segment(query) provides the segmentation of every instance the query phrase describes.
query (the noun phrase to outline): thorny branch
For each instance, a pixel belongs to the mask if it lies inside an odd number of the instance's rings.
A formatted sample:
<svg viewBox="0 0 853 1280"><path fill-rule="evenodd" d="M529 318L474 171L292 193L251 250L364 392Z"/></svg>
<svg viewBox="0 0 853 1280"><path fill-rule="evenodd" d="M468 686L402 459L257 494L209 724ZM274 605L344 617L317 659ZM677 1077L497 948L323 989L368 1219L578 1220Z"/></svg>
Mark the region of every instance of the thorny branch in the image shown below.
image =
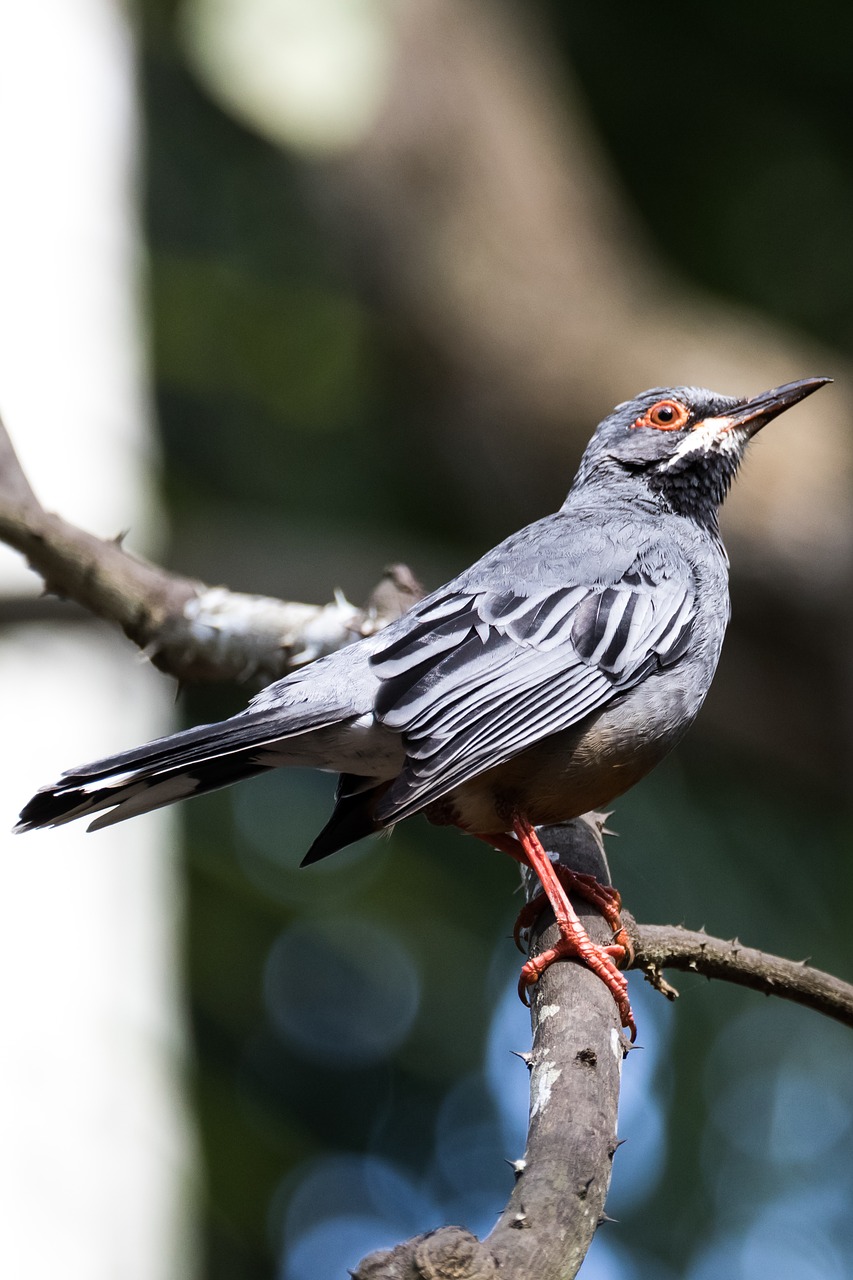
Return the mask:
<svg viewBox="0 0 853 1280"><path fill-rule="evenodd" d="M661 977L663 968L705 975L708 979L717 978L802 1004L853 1028L853 986L831 975L811 967L807 960L792 961L745 946L737 939L726 941L710 936L703 931L691 931L679 926L639 925L625 912L623 917L635 948L633 968L642 970L653 986L672 1000L679 993Z"/></svg>
<svg viewBox="0 0 853 1280"><path fill-rule="evenodd" d="M510 1202L484 1243L460 1228L444 1228L364 1260L353 1274L357 1280L473 1280L495 1276L562 1280L576 1274L602 1217L614 1150L621 1060L627 1049L609 992L592 974L572 963L549 968L534 990L532 1004L533 1050L525 1056L531 1075L531 1109L527 1151L515 1166L517 1180ZM183 680L269 679L380 627L404 612L423 592L409 570L399 565L387 570L366 608L358 609L341 598L326 606L296 604L209 587L136 558L116 540L103 540L44 510L30 487L4 428L0 425L0 539L23 554L44 580L46 591L71 600L97 616L117 623L160 669ZM675 992L661 977L665 968L692 970L795 1000L853 1026L853 988L828 974L703 934L628 921L636 951L635 966L672 999ZM544 840L571 866L609 880L599 823L593 814L542 832ZM603 924L582 901L575 905L592 936L604 942ZM550 946L551 919L546 913L533 931L532 947Z"/></svg>

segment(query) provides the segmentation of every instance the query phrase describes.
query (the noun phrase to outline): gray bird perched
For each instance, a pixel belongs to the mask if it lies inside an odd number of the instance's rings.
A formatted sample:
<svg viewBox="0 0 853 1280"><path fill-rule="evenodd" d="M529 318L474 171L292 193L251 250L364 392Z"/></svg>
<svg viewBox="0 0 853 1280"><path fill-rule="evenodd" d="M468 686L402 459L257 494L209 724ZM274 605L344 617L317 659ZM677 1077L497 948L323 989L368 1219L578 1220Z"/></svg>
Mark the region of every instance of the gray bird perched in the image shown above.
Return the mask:
<svg viewBox="0 0 853 1280"><path fill-rule="evenodd" d="M718 511L752 438L766 423L831 380L811 377L744 400L693 387L654 388L621 405L599 424L587 447L571 490L559 511L514 534L379 634L362 640L264 688L242 713L220 723L197 727L68 772L25 805L17 831L55 825L105 810L90 826L92 830L280 766L306 765L340 773L335 810L303 861L308 864L417 812L485 839L535 870L556 914L562 941L522 968L521 992L561 955L580 958L603 977L615 994L624 1025L634 1029L624 977L613 962L625 955L623 936L611 947L595 947L579 923L566 894L567 886L588 893L619 931L618 894L556 872L533 830L607 805L655 766L689 728L709 690L729 617L728 560L719 534Z"/></svg>

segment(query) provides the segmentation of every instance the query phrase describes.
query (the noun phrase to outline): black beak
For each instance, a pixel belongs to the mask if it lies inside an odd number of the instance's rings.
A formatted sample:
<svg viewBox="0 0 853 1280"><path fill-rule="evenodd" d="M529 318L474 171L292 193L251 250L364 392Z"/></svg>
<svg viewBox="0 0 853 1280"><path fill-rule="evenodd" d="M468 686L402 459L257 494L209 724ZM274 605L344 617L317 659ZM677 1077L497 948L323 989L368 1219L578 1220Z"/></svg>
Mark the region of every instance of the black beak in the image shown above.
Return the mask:
<svg viewBox="0 0 853 1280"><path fill-rule="evenodd" d="M751 436L755 434L771 420L834 379L826 377L814 377L800 380L783 385L753 397L728 414L732 427L748 427Z"/></svg>

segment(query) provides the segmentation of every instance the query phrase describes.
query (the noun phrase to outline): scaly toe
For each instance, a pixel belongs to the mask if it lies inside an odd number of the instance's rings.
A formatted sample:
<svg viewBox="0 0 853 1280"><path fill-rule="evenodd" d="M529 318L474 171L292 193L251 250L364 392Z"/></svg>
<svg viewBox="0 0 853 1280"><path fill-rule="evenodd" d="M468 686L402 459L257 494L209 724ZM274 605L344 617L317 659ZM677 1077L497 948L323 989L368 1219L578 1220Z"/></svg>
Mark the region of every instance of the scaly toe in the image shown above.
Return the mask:
<svg viewBox="0 0 853 1280"><path fill-rule="evenodd" d="M528 989L538 981L547 968L557 961L563 959L573 959L580 962L604 982L612 994L620 1016L621 1025L629 1030L632 1044L636 1038L637 1030L628 995L627 979L616 966L615 960L625 960L626 948L620 945L600 947L593 944L579 952L574 940L563 938L553 947L526 962L520 973L518 987L519 999L529 1008Z"/></svg>

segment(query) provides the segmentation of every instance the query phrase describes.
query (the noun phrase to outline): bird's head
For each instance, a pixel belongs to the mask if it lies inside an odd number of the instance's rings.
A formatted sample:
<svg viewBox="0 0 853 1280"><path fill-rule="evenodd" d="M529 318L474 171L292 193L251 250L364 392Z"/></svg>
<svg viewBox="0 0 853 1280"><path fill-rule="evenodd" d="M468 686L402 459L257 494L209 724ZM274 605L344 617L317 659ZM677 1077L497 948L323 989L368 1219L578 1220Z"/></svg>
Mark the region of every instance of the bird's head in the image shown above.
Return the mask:
<svg viewBox="0 0 853 1280"><path fill-rule="evenodd" d="M823 376L792 382L747 399L728 397L696 387L654 388L616 407L598 426L584 454L574 487L575 491L599 479L605 483L617 477L631 477L649 489L650 495L673 511L712 523L742 460L749 441L771 420L832 380Z"/></svg>

